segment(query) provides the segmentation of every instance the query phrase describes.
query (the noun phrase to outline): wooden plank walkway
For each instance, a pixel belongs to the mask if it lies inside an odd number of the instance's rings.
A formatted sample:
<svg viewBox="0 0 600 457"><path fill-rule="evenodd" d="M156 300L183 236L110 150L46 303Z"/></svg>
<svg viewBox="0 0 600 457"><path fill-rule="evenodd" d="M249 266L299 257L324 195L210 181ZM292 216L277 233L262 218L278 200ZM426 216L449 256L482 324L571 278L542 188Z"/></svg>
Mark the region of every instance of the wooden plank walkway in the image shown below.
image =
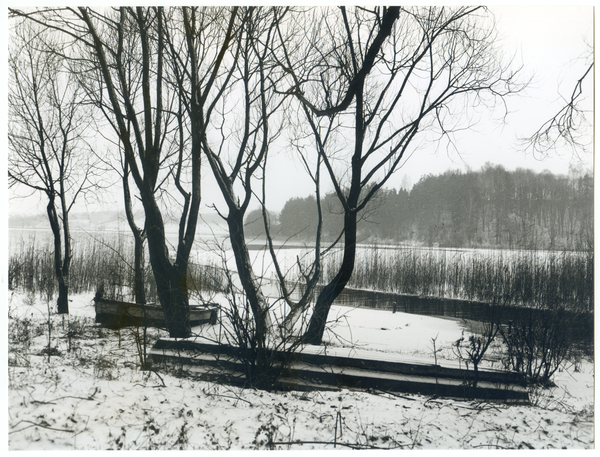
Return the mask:
<svg viewBox="0 0 600 457"><path fill-rule="evenodd" d="M475 388L473 370L462 369L445 361L438 365L422 362L392 354L357 349L316 346L305 346L291 354L273 350L269 355L286 367L278 381L278 388L285 390L310 390L319 389L334 390L342 388L391 392L415 393L465 399L499 400L509 402L529 402L525 379L520 374L480 368ZM243 352L238 348L190 339L180 340L165 338L157 341L149 354L153 369L182 370L190 375L243 386L245 382L243 365L240 360Z"/></svg>

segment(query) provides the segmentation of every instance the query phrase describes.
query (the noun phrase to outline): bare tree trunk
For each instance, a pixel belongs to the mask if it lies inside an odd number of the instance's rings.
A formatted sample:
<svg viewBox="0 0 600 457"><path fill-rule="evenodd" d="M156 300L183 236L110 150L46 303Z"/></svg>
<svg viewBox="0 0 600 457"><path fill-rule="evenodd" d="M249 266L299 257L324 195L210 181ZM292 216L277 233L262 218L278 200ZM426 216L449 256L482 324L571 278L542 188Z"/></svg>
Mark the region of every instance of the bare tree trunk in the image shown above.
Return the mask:
<svg viewBox="0 0 600 457"><path fill-rule="evenodd" d="M58 277L59 287L59 293L57 301L57 310L58 314L69 314L68 295L68 291L69 287L67 278L62 275Z"/></svg>
<svg viewBox="0 0 600 457"><path fill-rule="evenodd" d="M63 154L61 158L59 172L59 194L60 206L62 213L62 225L64 245L64 249L62 253L62 267L58 276L59 288L59 293L57 305L58 313L69 313L68 299L69 281L69 273L71 260L72 256L71 251L71 240L69 226L69 208L66 201L65 176L65 156L66 150L65 146L67 143L66 138L63 144Z"/></svg>
<svg viewBox="0 0 600 457"><path fill-rule="evenodd" d="M144 273L145 255L144 250L145 234L142 234L141 231L134 231L134 290L135 302L137 303L146 304L145 282L144 279L145 275Z"/></svg>
<svg viewBox="0 0 600 457"><path fill-rule="evenodd" d="M138 227L135 222L134 217L128 180L128 165L125 161L123 180L123 185L126 217L134 238L134 292L135 302L143 304L146 303L144 272L145 257L144 252L144 245L146 238L146 232Z"/></svg>
<svg viewBox="0 0 600 457"><path fill-rule="evenodd" d="M186 338L190 336L189 304L187 286L188 258L194 238L200 201L200 162L197 152L192 159L192 182L193 191L191 209L187 211L187 203L181 219L181 225L187 219L187 231L184 239L179 240L176 258L171 264L166 240L164 222L156 198L158 174L162 165L161 151L166 132L163 128L163 73L164 29L162 8L148 10L138 7L127 12L121 8L121 25L127 16L131 16L135 22L134 33L139 33L141 56L141 86L143 127L140 127L129 93L130 85L126 80L123 71L119 73L115 84L103 43L87 9L80 7L79 12L93 39L93 48L96 55L112 107L116 130L123 144L124 157L140 193L145 215L145 232L147 236L150 261L155 279L160 303L164 311L170 336L174 338ZM136 139L133 143L125 121L131 120ZM118 97L119 85L123 91L125 99L123 108ZM124 31L119 28L119 47L124 40ZM156 35L149 36L150 27L155 27ZM152 92L155 88L155 107L152 103ZM153 49L150 42L156 39L157 48ZM152 17L149 11L153 12L156 23ZM155 62L156 68L150 69Z"/></svg>
<svg viewBox="0 0 600 457"><path fill-rule="evenodd" d="M229 214L227 220L232 248L234 255L239 276L244 291L253 313L256 329L256 340L259 348L264 348L266 343L266 336L269 330L270 322L266 301L253 270L244 234L243 213L240 209L230 207Z"/></svg>
<svg viewBox="0 0 600 457"><path fill-rule="evenodd" d="M52 195L46 209L54 239L54 266L56 278L58 282L58 286L59 292L57 300L57 312L60 314L69 314L68 295L68 262L64 262L69 259L63 259L61 236L60 227L53 196ZM67 267L66 273L62 267L66 264Z"/></svg>
<svg viewBox="0 0 600 457"><path fill-rule="evenodd" d="M148 240L150 259L157 287L157 291L161 305L164 311L168 330L171 338L188 338L191 332L187 283L187 272L188 266L187 259L176 259L175 263L171 264L166 246L164 223L159 209L155 201L151 198L142 198L145 208L146 222L145 226Z"/></svg>
<svg viewBox="0 0 600 457"><path fill-rule="evenodd" d="M354 267L356 255L357 223L357 214L355 211L345 212L344 221L344 239L345 243L341 268L336 275L321 291L316 301L313 313L311 317L309 327L302 338L303 342L307 344L317 345L321 344L329 312L332 305L335 300L344 289L352 274Z"/></svg>

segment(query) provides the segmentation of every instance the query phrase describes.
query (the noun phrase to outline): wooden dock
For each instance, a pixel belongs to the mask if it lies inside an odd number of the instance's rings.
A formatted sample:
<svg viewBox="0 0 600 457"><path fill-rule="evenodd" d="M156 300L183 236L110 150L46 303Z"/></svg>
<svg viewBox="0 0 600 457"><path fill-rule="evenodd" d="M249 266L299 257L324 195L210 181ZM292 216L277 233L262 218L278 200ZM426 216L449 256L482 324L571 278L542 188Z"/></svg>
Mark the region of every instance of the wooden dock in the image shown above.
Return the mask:
<svg viewBox="0 0 600 457"><path fill-rule="evenodd" d="M94 299L96 316L95 319L96 322L113 329L129 326L144 326L166 328L166 322L164 312L161 306L157 304L141 304L125 302L101 298L99 299ZM208 324L212 325L216 324L218 312L218 305L190 305L190 323L192 327L197 325Z"/></svg>
<svg viewBox="0 0 600 457"><path fill-rule="evenodd" d="M400 392L466 399L498 400L507 402L528 403L529 399L525 379L520 374L494 370L479 370L476 387L474 387L474 372L443 362L437 365L412 359L404 359L396 355L371 351L317 346L306 346L292 354L274 351L270 354L281 362L285 361L286 368L280 377L276 387L282 390L335 390L343 388L369 391ZM231 346L188 340L160 339L151 350L149 355L154 370L167 369L182 370L191 376L242 386L245 382L243 365L240 360L242 354L240 349Z"/></svg>

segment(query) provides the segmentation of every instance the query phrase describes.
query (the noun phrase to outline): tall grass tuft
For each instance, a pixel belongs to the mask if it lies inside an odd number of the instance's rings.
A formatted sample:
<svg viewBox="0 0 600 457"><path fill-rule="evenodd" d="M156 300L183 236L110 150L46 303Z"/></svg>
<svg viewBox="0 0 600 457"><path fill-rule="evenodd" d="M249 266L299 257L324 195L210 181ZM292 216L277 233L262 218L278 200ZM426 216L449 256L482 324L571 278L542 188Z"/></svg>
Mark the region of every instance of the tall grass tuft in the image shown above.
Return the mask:
<svg viewBox="0 0 600 457"><path fill-rule="evenodd" d="M373 246L361 251L357 256L354 272L347 287L396 293L447 298L455 298L493 303L501 299L504 304L513 306L538 307L545 303L562 306L571 311L585 312L593 310L594 251L578 252L503 251L471 251L406 248L389 249ZM333 254L325 260L323 279L326 282L332 279L341 264L341 255Z"/></svg>
<svg viewBox="0 0 600 457"><path fill-rule="evenodd" d="M104 289L104 297L119 300L131 300L134 296L134 243L125 237L117 237L112 239L87 238L83 241L73 243L73 252L69 280L70 293L96 292L100 286ZM41 242L35 238L31 238L27 241L22 240L11 248L12 253L9 258L8 278L9 290L22 290L29 293L37 294L41 297L52 297L57 289L53 263L53 244L49 241ZM217 292L224 290L226 282L221 270L214 265L202 265L190 263L188 271L188 284L191 294L196 294L204 291ZM156 285L149 264L145 269L146 298L150 302L157 301Z"/></svg>
<svg viewBox="0 0 600 457"><path fill-rule="evenodd" d="M14 252L9 258L8 273L8 285L10 290L21 289L34 293L45 294L52 296L57 286L56 281L53 279L55 274L53 263L53 247L51 243L41 243L34 237L27 243L21 239Z"/></svg>

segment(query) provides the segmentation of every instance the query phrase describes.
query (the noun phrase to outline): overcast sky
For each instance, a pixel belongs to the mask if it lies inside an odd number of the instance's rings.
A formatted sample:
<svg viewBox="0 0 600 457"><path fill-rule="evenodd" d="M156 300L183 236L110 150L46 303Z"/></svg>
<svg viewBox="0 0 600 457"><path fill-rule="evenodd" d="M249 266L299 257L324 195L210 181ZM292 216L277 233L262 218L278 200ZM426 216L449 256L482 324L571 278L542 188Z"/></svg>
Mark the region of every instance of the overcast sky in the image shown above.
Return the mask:
<svg viewBox="0 0 600 457"><path fill-rule="evenodd" d="M572 163L580 161L591 170L593 157L591 150L573 157L572 150L551 151L550 157L540 160L523 151L518 138L530 135L561 107L561 97L569 97L576 81L584 73L587 44L593 44L593 10L592 6L582 7L537 6L533 7L502 6L490 8L496 17L498 30L503 39L500 43L508 55L513 55L524 64L525 74L533 76L533 83L519 98L511 100L509 107L511 112L503 124L491 119L482 119L475 128L456 137L459 154L455 151L448 152L443 144L438 150L425 150L413 155L399 171L390 186L398 188L403 183L415 184L424 174L441 174L448 169L480 169L485 163L500 164L509 169L520 167L540 171L547 169L555 173L567 173ZM289 156L281 155L272 165L282 170L270 184L269 208L278 212L288 198L295 196L306 196L312 191L309 182L301 177L304 173L300 164ZM38 199L20 200L10 199L10 213L44 212L44 205L37 204ZM122 196L118 195L108 201L107 209L121 208ZM211 193L210 185L203 192L203 206L212 203L210 197ZM592 107L592 86L590 81L588 85L588 106ZM6 154L2 154L2 166L6 168ZM75 212L86 211L85 207L79 206ZM4 85L6 89L6 75L3 69ZM3 46L4 55L6 60L6 50ZM6 120L2 123L6 130Z"/></svg>

